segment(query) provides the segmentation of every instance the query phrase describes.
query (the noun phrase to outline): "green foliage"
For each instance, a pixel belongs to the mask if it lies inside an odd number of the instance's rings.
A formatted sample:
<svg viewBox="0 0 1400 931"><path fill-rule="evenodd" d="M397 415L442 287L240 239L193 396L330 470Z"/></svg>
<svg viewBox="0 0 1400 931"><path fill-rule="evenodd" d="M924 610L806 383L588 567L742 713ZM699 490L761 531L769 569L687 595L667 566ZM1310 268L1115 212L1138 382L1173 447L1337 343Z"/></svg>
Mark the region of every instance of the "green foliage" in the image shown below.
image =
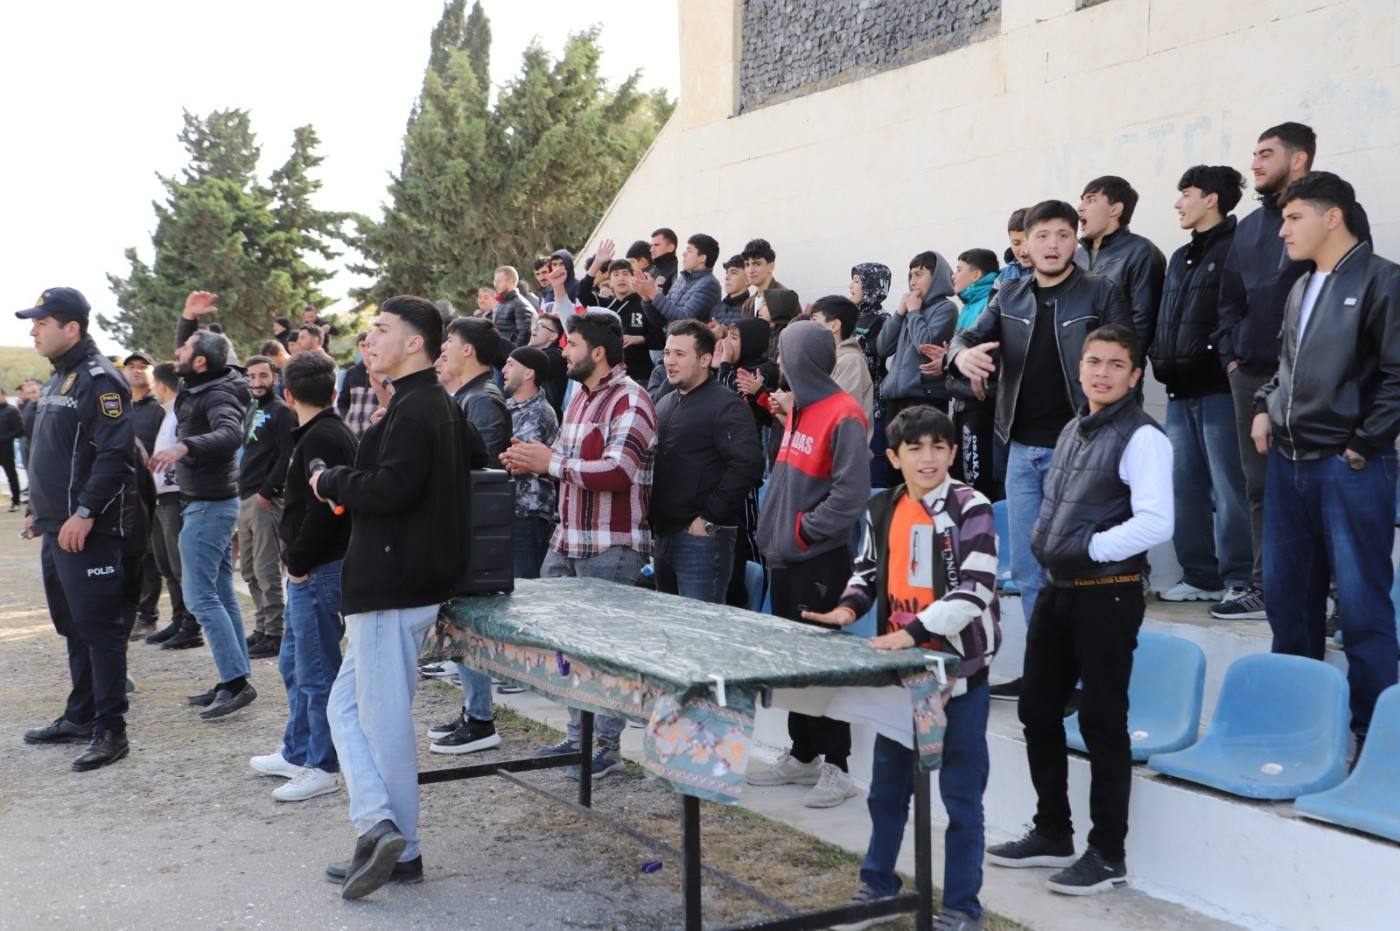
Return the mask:
<svg viewBox="0 0 1400 931"><path fill-rule="evenodd" d="M321 307L329 302L317 288L331 273L306 261L312 255L328 261L339 256L331 244L345 240L340 230L346 215L315 210L310 200L321 184L309 175L323 160L314 152L318 141L312 126L296 129L290 158L263 185L255 175L260 153L247 111L226 109L202 119L185 111L181 139L191 159L178 177L161 177L167 195L164 203L155 203L154 261L149 267L132 247L125 252L131 270L126 278L107 275L119 309L114 317L99 316L98 321L128 349L144 348L163 358L170 356L176 323L188 291L200 289L218 293L219 321L243 355L249 355L271 331L271 321L278 315L296 315L306 303Z"/></svg>
<svg viewBox="0 0 1400 931"><path fill-rule="evenodd" d="M12 398L16 396L19 385L28 378L37 378L43 381L47 380L52 371L50 363L31 346L0 346L0 385Z"/></svg>
<svg viewBox="0 0 1400 931"><path fill-rule="evenodd" d="M491 27L478 2L465 14L465 0L450 0L433 35L423 86L405 134L401 170L391 183L382 223L358 217L355 245L367 261L352 270L374 277L375 284L355 294L363 301L380 301L397 293L411 293L470 307L477 287L490 284L493 269L503 264L524 265L536 255L582 244L675 107L662 91L641 92L638 72L613 89L600 77L597 27L571 36L557 61L536 42L525 51L519 75L501 88L493 107L487 77Z"/></svg>

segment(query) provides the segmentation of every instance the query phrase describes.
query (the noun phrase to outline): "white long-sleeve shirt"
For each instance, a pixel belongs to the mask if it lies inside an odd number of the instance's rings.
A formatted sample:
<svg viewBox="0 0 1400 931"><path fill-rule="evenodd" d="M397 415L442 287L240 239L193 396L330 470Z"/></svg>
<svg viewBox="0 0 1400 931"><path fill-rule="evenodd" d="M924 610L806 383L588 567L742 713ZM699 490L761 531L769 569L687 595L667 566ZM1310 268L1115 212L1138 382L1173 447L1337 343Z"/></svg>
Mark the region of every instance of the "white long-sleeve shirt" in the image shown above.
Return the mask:
<svg viewBox="0 0 1400 931"><path fill-rule="evenodd" d="M1105 563L1125 560L1171 538L1174 530L1174 510L1172 475L1173 453L1170 441L1162 431L1155 426L1143 425L1134 432L1125 449L1119 464L1119 477L1130 489L1133 516L1121 524L1095 534L1090 538L1089 555L1094 561Z"/></svg>
<svg viewBox="0 0 1400 931"><path fill-rule="evenodd" d="M176 445L178 441L176 416L174 412L174 400L162 406L165 414L157 434L152 454ZM180 491L180 487L175 478L175 471L173 467L168 471L154 473L157 495Z"/></svg>

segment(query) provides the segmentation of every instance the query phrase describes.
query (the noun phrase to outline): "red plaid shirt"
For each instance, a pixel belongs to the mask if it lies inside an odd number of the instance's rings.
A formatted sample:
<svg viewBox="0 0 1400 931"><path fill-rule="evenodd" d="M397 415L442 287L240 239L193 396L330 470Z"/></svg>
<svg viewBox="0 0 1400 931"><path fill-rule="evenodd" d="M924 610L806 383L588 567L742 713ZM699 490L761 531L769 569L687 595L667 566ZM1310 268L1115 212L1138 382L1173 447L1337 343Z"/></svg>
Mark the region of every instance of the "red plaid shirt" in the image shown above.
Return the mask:
<svg viewBox="0 0 1400 931"><path fill-rule="evenodd" d="M547 471L560 482L560 521L550 542L553 549L568 558L583 558L596 555L611 547L623 546L647 555L651 550L651 536L646 517L652 483L657 424L653 403L644 389L626 375L625 366L618 364L592 390L580 384L565 414Z"/></svg>

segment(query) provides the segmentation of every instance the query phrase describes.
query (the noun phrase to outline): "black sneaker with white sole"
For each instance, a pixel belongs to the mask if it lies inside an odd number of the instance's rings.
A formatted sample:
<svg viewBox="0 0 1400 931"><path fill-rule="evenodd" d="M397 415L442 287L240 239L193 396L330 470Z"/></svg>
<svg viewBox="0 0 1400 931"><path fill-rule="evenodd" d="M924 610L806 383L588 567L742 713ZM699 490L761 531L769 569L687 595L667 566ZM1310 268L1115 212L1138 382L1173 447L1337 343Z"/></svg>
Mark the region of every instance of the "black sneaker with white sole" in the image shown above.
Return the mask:
<svg viewBox="0 0 1400 931"><path fill-rule="evenodd" d="M1069 867L1075 863L1073 837L1050 838L1032 828L1020 839L986 848L986 859L996 865L1015 868L1038 867Z"/></svg>
<svg viewBox="0 0 1400 931"><path fill-rule="evenodd" d="M463 707L462 712L455 718L450 721L430 727L427 732L428 736L434 740L438 740L449 736L465 726L467 719L465 713L465 707Z"/></svg>
<svg viewBox="0 0 1400 931"><path fill-rule="evenodd" d="M464 754L493 748L499 745L502 740L494 726L494 721L483 721L467 717L464 725L449 735L434 741L429 748L430 752L442 754Z"/></svg>
<svg viewBox="0 0 1400 931"><path fill-rule="evenodd" d="M1128 884L1125 861L1109 861L1096 848L1089 846L1083 855L1071 866L1050 876L1045 883L1050 891L1071 895L1090 895Z"/></svg>
<svg viewBox="0 0 1400 931"><path fill-rule="evenodd" d="M1020 676L1010 681L989 686L989 698L1004 700L1019 700L1023 680Z"/></svg>
<svg viewBox="0 0 1400 931"><path fill-rule="evenodd" d="M1261 620L1267 617L1263 595L1260 590L1253 588L1231 587L1220 602L1212 607L1209 612L1213 618L1228 620Z"/></svg>

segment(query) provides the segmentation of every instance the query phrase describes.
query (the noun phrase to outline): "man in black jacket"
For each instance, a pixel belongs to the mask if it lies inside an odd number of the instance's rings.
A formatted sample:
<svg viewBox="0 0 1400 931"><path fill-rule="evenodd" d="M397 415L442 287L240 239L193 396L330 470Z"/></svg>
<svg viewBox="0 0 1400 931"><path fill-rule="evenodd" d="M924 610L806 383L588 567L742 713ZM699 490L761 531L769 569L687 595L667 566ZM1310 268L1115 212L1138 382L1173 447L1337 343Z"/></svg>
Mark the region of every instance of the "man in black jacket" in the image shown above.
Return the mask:
<svg viewBox="0 0 1400 931"><path fill-rule="evenodd" d="M1025 227L1034 274L1004 283L974 324L952 338L944 363L971 380L975 391L985 392L987 377L1000 369L996 400L996 432L1010 447L1006 478L1012 575L1019 588L1025 619L1029 623L1042 582L1042 570L1031 550L1031 528L1040 512L1046 477L1059 433L1085 399L1078 377L1081 348L1087 334L1105 323L1132 324L1132 311L1121 288L1108 278L1088 274L1075 264L1075 231L1079 218L1074 207L1063 201L1044 201L1027 211ZM990 687L992 697L1010 699L1018 696L1020 679Z"/></svg>
<svg viewBox="0 0 1400 931"><path fill-rule="evenodd" d="M278 375L270 358L254 355L245 365L255 406L242 451L239 480L240 505L237 526L240 549L240 570L256 606L255 629L247 641L250 658L273 657L280 653L285 607L278 530L283 508L283 492L293 444L292 434L296 419L290 407L274 391Z"/></svg>
<svg viewBox="0 0 1400 931"><path fill-rule="evenodd" d="M220 678L210 690L187 699L192 705L205 707L200 716L212 720L250 704L257 694L248 679L250 667L241 611L233 586L232 539L239 511L237 455L244 437L252 396L245 376L228 364L230 344L224 335L199 329L199 318L217 310L215 294L198 290L189 294L176 331L176 362L182 381L175 405L179 442L151 456L150 468L154 473L174 468L185 504L179 545L185 603L205 632ZM179 633L166 644L175 645Z"/></svg>
<svg viewBox="0 0 1400 931"><path fill-rule="evenodd" d="M664 294L669 294L676 281L679 269L679 264L677 255L678 241L677 234L672 229L663 227L653 231L650 238L650 252L651 266L649 273Z"/></svg>
<svg viewBox="0 0 1400 931"><path fill-rule="evenodd" d="M20 410L9 403L4 388L0 386L0 464L8 480L11 497L10 513L17 512L21 501L21 488L16 468L15 453L15 443L24 437L23 419Z"/></svg>
<svg viewBox="0 0 1400 931"><path fill-rule="evenodd" d="M30 333L40 354L52 362L55 371L39 400L32 441L33 458L26 461L30 480L30 506L24 521L22 536L42 536L41 563L46 597L55 628L66 640L72 686L63 714L48 726L26 732L26 744L91 742L88 750L73 761L73 770L88 771L116 762L129 753L126 731L126 635L121 610L124 573L124 538L132 532L127 502L134 494L134 448L129 390L124 379L99 351L87 332L90 304L76 289L53 287L42 293L35 306L15 315L33 321Z"/></svg>
<svg viewBox="0 0 1400 931"><path fill-rule="evenodd" d="M670 324L663 360L667 378L673 389L656 406L658 433L654 483L649 510L655 548L655 576L658 590L722 605L734 566L736 536L746 495L763 479L763 452L746 404L709 376L716 341L713 333L699 320L681 320Z"/></svg>
<svg viewBox="0 0 1400 931"><path fill-rule="evenodd" d="M1254 412L1254 397L1279 368L1279 335L1283 320L1283 309L1292 286L1311 266L1309 262L1292 260L1279 236L1283 222L1278 195L1286 186L1310 172L1316 150L1316 135L1310 127L1290 121L1265 130L1258 139L1251 168L1261 207L1239 221L1231 249L1226 259L1220 286L1220 330L1218 349L1230 383L1234 403L1241 463L1249 502L1254 559L1252 587L1245 597L1211 608L1211 614L1218 618L1260 617L1263 606L1263 506L1267 459L1257 453L1250 435ZM1367 216L1359 203L1352 217L1359 241L1371 241Z"/></svg>
<svg viewBox="0 0 1400 931"><path fill-rule="evenodd" d="M1238 438L1229 382L1220 363L1217 349L1219 281L1237 224L1230 212L1240 200L1244 177L1230 166L1198 166L1188 169L1179 181L1176 207L1182 227L1191 231L1191 241L1177 250L1170 259L1155 336L1149 353L1155 377L1167 388L1166 431L1174 449L1173 480L1175 514L1174 549L1183 574L1179 582L1157 594L1164 601L1225 600L1222 607L1251 596L1253 556L1243 473L1239 467ZM1256 616L1242 611L1237 617Z"/></svg>
<svg viewBox="0 0 1400 931"><path fill-rule="evenodd" d="M1138 201L1138 194L1125 179L1115 176L1104 176L1090 181L1084 188L1078 209L1081 237L1075 260L1084 270L1113 280L1122 289L1132 311L1134 329L1144 354L1150 350L1161 299L1166 262L1162 252L1149 240L1130 231L1128 227Z"/></svg>
<svg viewBox="0 0 1400 931"><path fill-rule="evenodd" d="M357 440L331 406L335 390L335 362L321 354L303 353L289 363L284 373L287 397L299 421L287 474L279 534L289 582L283 637L278 666L288 694L289 714L281 747L275 753L249 759L254 771L290 779L271 793L278 801L300 801L339 790L339 760L333 744L326 712L328 696L341 664L340 644L345 626L341 616L341 569L351 530L351 518L314 499L307 484L314 467L353 466Z"/></svg>
<svg viewBox="0 0 1400 931"><path fill-rule="evenodd" d="M1266 604L1275 652L1323 659L1329 573L1335 579L1350 688L1352 731L1364 741L1377 696L1397 681L1395 612L1390 597L1396 480L1395 440L1400 430L1400 266L1374 255L1357 233L1353 186L1329 172L1312 172L1288 185L1277 197L1284 218L1280 232L1291 260L1316 265L1293 285L1284 311L1278 372L1256 394L1252 436L1258 453L1269 458L1264 501Z"/></svg>
<svg viewBox="0 0 1400 931"><path fill-rule="evenodd" d="M349 645L329 699L328 717L350 798L350 816L358 835L353 856L345 868L342 897L352 899L367 895L392 878L411 880L423 870L417 835L419 804L416 746L411 708L417 677L417 655L443 601L463 592L471 543L471 509L464 478L472 465L470 427L460 409L438 384L432 365L442 345L442 318L433 303L418 297L400 296L384 301L366 344L374 378L391 377L395 391L384 415L362 437L354 467L338 466L310 476L311 490L320 498L347 507L354 520L343 567L341 598L349 636Z"/></svg>
<svg viewBox="0 0 1400 931"><path fill-rule="evenodd" d="M155 363L150 354L139 350L129 354L123 361L122 372L131 390L134 432L147 456L154 451L156 438L165 414L153 391L151 371ZM161 578L154 555L155 546L147 546L141 569L142 577L137 620L129 639L136 640L155 632L158 620L158 603L161 590Z"/></svg>

